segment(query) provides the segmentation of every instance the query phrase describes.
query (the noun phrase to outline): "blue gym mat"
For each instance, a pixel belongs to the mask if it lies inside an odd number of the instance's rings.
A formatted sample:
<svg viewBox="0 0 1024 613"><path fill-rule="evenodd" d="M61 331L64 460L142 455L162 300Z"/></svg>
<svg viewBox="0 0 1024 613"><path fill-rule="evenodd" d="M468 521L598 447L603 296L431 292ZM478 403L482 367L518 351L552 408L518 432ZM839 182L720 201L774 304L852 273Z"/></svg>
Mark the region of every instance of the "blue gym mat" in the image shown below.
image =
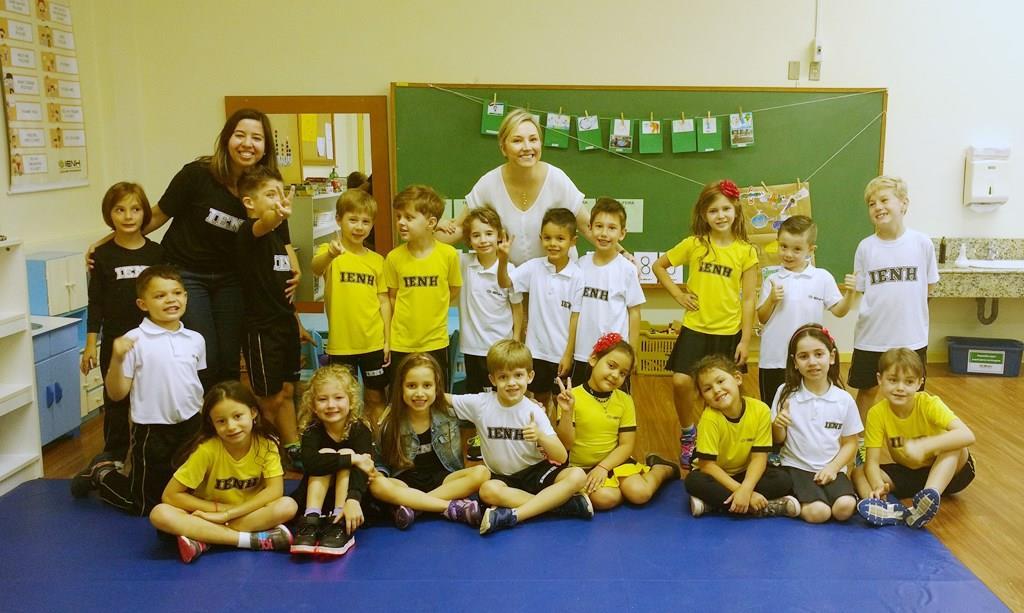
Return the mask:
<svg viewBox="0 0 1024 613"><path fill-rule="evenodd" d="M645 508L619 508L588 521L545 517L483 538L471 527L423 516L405 533L391 527L371 527L357 532L357 545L342 558L332 560L215 548L189 565L180 563L174 542L161 541L146 519L124 516L95 499L72 500L66 480L34 480L0 498L0 523L4 534L0 568L0 609L7 611L233 610L456 611L749 611L1006 611L1005 606L929 532L897 527L876 529L856 518L847 524L810 525L793 519L739 519L711 516L694 519L685 511L682 484L667 487Z"/></svg>

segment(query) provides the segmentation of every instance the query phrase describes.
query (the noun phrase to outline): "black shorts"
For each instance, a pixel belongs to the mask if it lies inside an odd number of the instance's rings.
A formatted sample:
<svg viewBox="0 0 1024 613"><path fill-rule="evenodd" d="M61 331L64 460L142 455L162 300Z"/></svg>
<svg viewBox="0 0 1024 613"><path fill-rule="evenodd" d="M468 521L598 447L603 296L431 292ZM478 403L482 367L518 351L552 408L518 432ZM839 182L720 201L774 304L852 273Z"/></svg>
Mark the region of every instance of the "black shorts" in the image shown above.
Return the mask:
<svg viewBox="0 0 1024 613"><path fill-rule="evenodd" d="M379 390L386 390L390 379L388 371L384 364L384 354L383 349L367 353L348 355L328 355L329 363L347 366L356 374L361 372L364 388Z"/></svg>
<svg viewBox="0 0 1024 613"><path fill-rule="evenodd" d="M445 347L427 352L405 352L391 351L391 364L389 368L393 372L397 369L403 359L412 353L429 353L438 362L441 367L443 376L444 391L450 390L450 382L449 347Z"/></svg>
<svg viewBox="0 0 1024 613"><path fill-rule="evenodd" d="M451 474L442 469L434 471L420 470L412 468L400 473L394 477L412 488L425 492L429 492L441 486L446 478Z"/></svg>
<svg viewBox="0 0 1024 613"><path fill-rule="evenodd" d="M852 357L847 382L849 386L859 390L875 388L878 384L877 373L879 359L884 352L867 351L855 348ZM925 375L926 377L927 354L927 346L915 350L925 367ZM922 381L921 390L924 390L924 381Z"/></svg>
<svg viewBox="0 0 1024 613"><path fill-rule="evenodd" d="M493 387L490 381L486 363L486 356L480 356L464 354L464 359L466 375L465 382L465 393L481 393L487 391L493 391Z"/></svg>
<svg viewBox="0 0 1024 613"><path fill-rule="evenodd" d="M793 486L793 494L802 505L818 501L823 502L831 507L837 499L843 496L849 496L856 498L855 490L850 480L845 473L838 473L835 480L825 485L820 485L813 481L815 473L792 467L784 467L790 475Z"/></svg>
<svg viewBox="0 0 1024 613"><path fill-rule="evenodd" d="M779 387L785 382L785 369L758 369L758 381L760 397L763 402L771 406Z"/></svg>
<svg viewBox="0 0 1024 613"><path fill-rule="evenodd" d="M300 360L300 345L297 321L292 317L258 329L246 329L244 351L249 378L253 392L260 397L269 397L281 392L284 382L295 382L299 380Z"/></svg>
<svg viewBox="0 0 1024 613"><path fill-rule="evenodd" d="M534 378L528 386L528 390L535 394L556 394L560 391L555 380L557 378L559 365L558 364L535 358L533 360Z"/></svg>
<svg viewBox="0 0 1024 613"><path fill-rule="evenodd" d="M912 469L896 463L879 466L891 480L893 484L892 494L899 498L909 498L925 488L932 465L916 469ZM973 456L968 453L968 458L965 464L953 477L945 489L943 495L954 494L966 488L973 480L975 476L975 462Z"/></svg>
<svg viewBox="0 0 1024 613"><path fill-rule="evenodd" d="M559 465L553 464L545 460L511 475L503 475L493 474L492 478L502 481L510 487L522 490L534 495L553 484L561 471L568 467L567 463Z"/></svg>
<svg viewBox="0 0 1024 613"><path fill-rule="evenodd" d="M570 374L571 381L574 387L584 383L588 382L592 369L591 365L587 362L582 362L574 359L572 370ZM619 389L626 393L630 393L630 377L626 377Z"/></svg>
<svg viewBox="0 0 1024 613"><path fill-rule="evenodd" d="M731 361L742 335L741 331L731 335L716 335L701 333L690 329L683 326L667 361L666 369L674 373L684 374L692 377L694 367L700 359L706 356L718 354L726 355ZM746 373L746 366L741 364L741 370Z"/></svg>

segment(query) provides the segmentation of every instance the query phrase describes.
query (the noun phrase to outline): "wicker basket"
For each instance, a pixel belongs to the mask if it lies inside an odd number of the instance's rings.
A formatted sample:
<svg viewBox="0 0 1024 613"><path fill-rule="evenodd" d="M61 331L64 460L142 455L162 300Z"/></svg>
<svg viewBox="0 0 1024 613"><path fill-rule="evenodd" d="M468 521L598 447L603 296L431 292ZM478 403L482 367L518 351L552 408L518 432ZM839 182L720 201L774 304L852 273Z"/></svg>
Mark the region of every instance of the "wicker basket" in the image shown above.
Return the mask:
<svg viewBox="0 0 1024 613"><path fill-rule="evenodd" d="M674 321L669 326L661 325L654 327L648 322L641 320L640 329L640 346L638 352L638 362L637 373L643 375L666 376L673 374L666 367L667 360L672 351L682 325L681 321Z"/></svg>

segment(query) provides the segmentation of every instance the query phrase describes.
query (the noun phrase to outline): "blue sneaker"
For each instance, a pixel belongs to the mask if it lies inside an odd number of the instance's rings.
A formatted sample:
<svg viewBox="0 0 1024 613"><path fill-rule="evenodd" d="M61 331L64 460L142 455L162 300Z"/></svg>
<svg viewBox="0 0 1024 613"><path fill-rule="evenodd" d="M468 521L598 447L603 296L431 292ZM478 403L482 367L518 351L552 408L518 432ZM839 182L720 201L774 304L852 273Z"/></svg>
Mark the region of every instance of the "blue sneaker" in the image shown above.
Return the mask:
<svg viewBox="0 0 1024 613"><path fill-rule="evenodd" d="M594 515L593 505L588 496L584 494L574 494L571 498L561 505L552 510L551 513L558 516L583 518L584 519L591 519Z"/></svg>
<svg viewBox="0 0 1024 613"><path fill-rule="evenodd" d="M518 521L514 510L506 507L489 507L483 514L480 525L479 532L482 535L494 532L502 529L514 527Z"/></svg>
<svg viewBox="0 0 1024 613"><path fill-rule="evenodd" d="M857 510L862 517L871 524L877 526L890 526L897 525L904 522L908 512L906 508L900 502L889 503L877 498L868 498L860 501L857 506Z"/></svg>
<svg viewBox="0 0 1024 613"><path fill-rule="evenodd" d="M940 495L937 490L930 488L926 488L917 493L913 499L913 506L909 508L905 518L906 525L912 528L922 528L935 517L939 509L940 503Z"/></svg>

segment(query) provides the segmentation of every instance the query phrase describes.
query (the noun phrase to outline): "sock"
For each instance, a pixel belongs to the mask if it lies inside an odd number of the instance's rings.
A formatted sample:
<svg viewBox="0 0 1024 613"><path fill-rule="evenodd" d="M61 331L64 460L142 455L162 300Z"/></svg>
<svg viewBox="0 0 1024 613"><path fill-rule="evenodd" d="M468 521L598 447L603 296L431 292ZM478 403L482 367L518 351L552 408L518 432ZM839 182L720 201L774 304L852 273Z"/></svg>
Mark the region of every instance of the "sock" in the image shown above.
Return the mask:
<svg viewBox="0 0 1024 613"><path fill-rule="evenodd" d="M335 517L341 516L343 511L343 507L335 507L332 512L332 515Z"/></svg>
<svg viewBox="0 0 1024 613"><path fill-rule="evenodd" d="M693 424L685 428L681 428L680 438L691 437L695 436L696 431L695 424Z"/></svg>
<svg viewBox="0 0 1024 613"><path fill-rule="evenodd" d="M252 549L252 540L250 532L238 532L238 548L248 549Z"/></svg>
<svg viewBox="0 0 1024 613"><path fill-rule="evenodd" d="M312 515L316 516L320 516L321 512L319 508L306 508L302 516L308 516Z"/></svg>

